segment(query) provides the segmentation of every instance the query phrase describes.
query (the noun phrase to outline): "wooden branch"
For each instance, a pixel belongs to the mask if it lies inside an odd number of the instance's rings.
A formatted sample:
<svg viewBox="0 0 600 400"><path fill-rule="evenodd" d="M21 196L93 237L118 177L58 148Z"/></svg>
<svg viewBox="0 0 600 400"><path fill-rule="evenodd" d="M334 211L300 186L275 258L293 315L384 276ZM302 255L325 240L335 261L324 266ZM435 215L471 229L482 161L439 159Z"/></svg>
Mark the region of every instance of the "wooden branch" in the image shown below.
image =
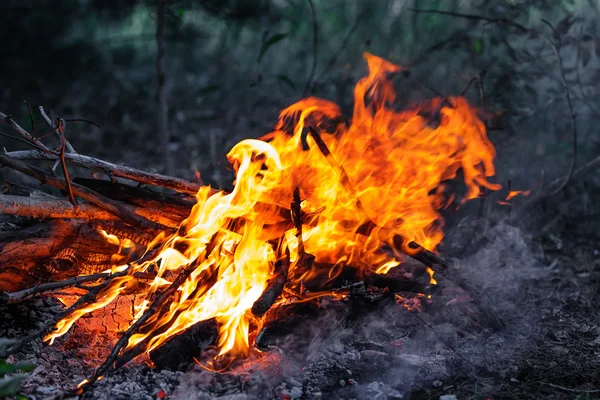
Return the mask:
<svg viewBox="0 0 600 400"><path fill-rule="evenodd" d="M82 273L95 273L106 269L112 264L111 257L118 252L118 246L108 243L97 230L96 225L79 220L50 220L37 223L31 226L16 230L0 233L0 291L15 291L41 283L46 283L52 280L69 278Z"/></svg>
<svg viewBox="0 0 600 400"><path fill-rule="evenodd" d="M52 291L59 289L75 286L85 282L96 281L100 279L108 277L111 274L108 272L104 272L88 275L78 276L66 280L48 283L15 292L0 293L0 302L5 302L9 304L17 303L24 300L45 292Z"/></svg>
<svg viewBox="0 0 600 400"><path fill-rule="evenodd" d="M127 203L139 208L146 209L161 210L161 213L173 220L179 223L189 216L193 207L196 203L196 198L190 195L178 193L179 194L170 194L162 193L146 188L137 187L122 183L96 179L80 178L76 178L72 181L95 191L111 199L121 202Z"/></svg>
<svg viewBox="0 0 600 400"><path fill-rule="evenodd" d="M73 191L71 181L69 175L67 166L65 160L65 151L67 142L64 133L61 121L59 119L59 127L57 128L60 135L61 141L60 156L60 163L62 168L63 174L65 180L70 201L75 208L77 205Z"/></svg>
<svg viewBox="0 0 600 400"><path fill-rule="evenodd" d="M276 262L273 275L270 279L264 291L258 299L254 303L251 309L252 314L257 317L262 317L272 306L277 299L281 294L287 282L290 263L290 254L288 249L285 256Z"/></svg>
<svg viewBox="0 0 600 400"><path fill-rule="evenodd" d="M46 197L29 197L9 195L2 195L0 198L0 213L8 215L45 219L82 219L96 221L110 221L121 220L118 216L106 210L91 204L78 202L75 209L69 201L55 198L50 196ZM159 208L146 208L123 205L121 206L127 209L139 216L166 227L173 228L178 228L184 218L173 218L169 212Z"/></svg>
<svg viewBox="0 0 600 400"><path fill-rule="evenodd" d="M201 187L199 184L182 179L154 173L150 173L134 168L114 164L95 158L75 153L67 153L65 156L65 163L72 165L103 173L110 177L115 177L127 179L144 184L152 185L167 188L179 192L195 195ZM36 150L26 150L22 151L9 152L6 155L18 160L36 160L57 161L59 157L53 153Z"/></svg>
<svg viewBox="0 0 600 400"><path fill-rule="evenodd" d="M5 357L8 355L13 354L28 343L43 335L48 330L64 318L76 311L95 301L96 297L102 290L110 285L115 278L124 276L130 273L131 267L130 265L127 269L110 275L104 282L94 287L64 311L60 313L37 330L24 337L14 344L5 349L3 353L0 354L0 357Z"/></svg>
<svg viewBox="0 0 600 400"><path fill-rule="evenodd" d="M532 208L533 208L541 202L553 196L557 189L561 187L566 180L567 177L561 177L556 179L532 196L522 205L514 211L512 216L508 219L508 223L511 224L517 223L530 212ZM600 155L574 171L571 175L570 180L578 179L590 172L599 168L600 168Z"/></svg>
<svg viewBox="0 0 600 400"><path fill-rule="evenodd" d="M138 332L146 330L147 337L131 348L123 352L115 361L114 368L117 369L123 366L147 350L154 338L169 330L184 310L178 309L174 314L166 323L158 327L153 325L147 326L140 326ZM198 283L188 298L198 298L202 296L212 288L217 281L218 275L218 268L214 270L206 270L202 272L197 280ZM160 315L169 310L169 304L165 304L154 314L159 314L158 319L160 319Z"/></svg>
<svg viewBox="0 0 600 400"><path fill-rule="evenodd" d="M44 119L54 132L56 132L59 139L62 142L64 134L64 130L66 127L66 123L64 119L58 119L58 125L54 123L50 117L46 113L43 106L39 106L40 113ZM73 147L70 142L65 139L65 145L69 152L76 153L75 149Z"/></svg>
<svg viewBox="0 0 600 400"><path fill-rule="evenodd" d="M148 232L133 228L120 221L87 221L79 219L55 219L32 223L27 222L26 226L18 229L0 233L0 291L12 292L59 280L68 279L78 275L93 274L106 270L116 264L122 264L142 256L142 252L155 237L158 232ZM122 238L126 238L141 246L124 249L119 253L119 246L109 242L100 232L100 228L109 234L114 234Z"/></svg>
<svg viewBox="0 0 600 400"><path fill-rule="evenodd" d="M134 322L116 343L111 352L102 365L97 368L92 376L76 389L74 393L81 394L88 388L94 384L99 379L114 368L114 364L117 360L121 351L127 344L132 335L136 333L140 327L142 327L155 313L179 288L197 267L198 260L184 268L170 285L155 297L141 317Z"/></svg>
<svg viewBox="0 0 600 400"><path fill-rule="evenodd" d="M112 213L131 225L139 227L143 229L157 229L156 224L136 214L119 203L103 196L91 190L79 185L73 184L72 189L75 195L88 201L91 203ZM0 155L0 163L39 180L41 182L60 189L65 190L67 185L64 179L50 175L39 169L6 155Z"/></svg>
<svg viewBox="0 0 600 400"><path fill-rule="evenodd" d="M26 141L30 143L35 147L45 150L50 150L44 144L34 137L28 132L17 124L11 117L1 112L0 113L0 119L4 120L8 124L13 128L13 130L26 140Z"/></svg>

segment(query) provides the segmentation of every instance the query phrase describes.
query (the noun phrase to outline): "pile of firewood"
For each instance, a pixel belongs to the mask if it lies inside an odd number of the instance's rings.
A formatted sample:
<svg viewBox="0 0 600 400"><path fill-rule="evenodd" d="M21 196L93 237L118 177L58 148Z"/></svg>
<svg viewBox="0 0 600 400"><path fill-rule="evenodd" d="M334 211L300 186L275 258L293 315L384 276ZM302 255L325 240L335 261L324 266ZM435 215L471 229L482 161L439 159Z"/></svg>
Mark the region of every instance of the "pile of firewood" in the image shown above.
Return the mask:
<svg viewBox="0 0 600 400"><path fill-rule="evenodd" d="M36 137L20 126L8 116L0 112L0 117L18 135L17 139L31 146L33 150L6 152L0 156L0 164L36 179L41 183L60 189L66 198L55 197L33 188L5 181L0 198L1 213L5 216L0 231L0 302L13 303L41 294L68 287L82 288L87 292L55 319L8 349L8 353L14 353L27 343L41 336L68 313L94 300L94 296L120 273L102 272L117 264L122 265L148 255L152 250L147 247L159 233L175 233L196 202L195 195L201 186L185 180L117 165L77 153L65 137L66 119L50 120L40 106L40 111L50 126L48 135ZM402 252L424 266L415 268L415 276L423 275L427 267L434 270L438 278L449 280L461 288L478 304L486 299L458 275L438 256L396 234L388 244L397 252ZM339 289L350 281L392 292L432 293L432 286L419 280L365 272L346 266L336 281L328 282L329 288ZM270 309L286 286L287 270L280 262L280 271L251 310L255 315L262 316ZM289 208L279 207L280 223L301 232L303 220L307 217L300 208L299 194L295 193ZM531 198L515 215L526 211L564 182L560 178ZM95 171L108 179L70 178L68 165ZM111 367L124 364L135 356L119 353L123 346L118 344L107 362ZM571 179L580 176L600 165L600 157L573 172ZM49 135L59 138L59 148L53 149L42 142L42 138ZM107 239L107 234L130 240L133 245L127 248ZM48 171L38 168L25 161L49 161L53 166ZM309 130L325 157L328 151L315 130ZM368 235L377 225L367 222L356 233ZM490 312L488 323L498 329L503 323ZM313 262L308 254L301 252L307 264ZM153 276L138 276L142 282ZM60 166L62 177L54 172ZM321 283L313 282L317 291ZM127 342L127 334L120 341Z"/></svg>

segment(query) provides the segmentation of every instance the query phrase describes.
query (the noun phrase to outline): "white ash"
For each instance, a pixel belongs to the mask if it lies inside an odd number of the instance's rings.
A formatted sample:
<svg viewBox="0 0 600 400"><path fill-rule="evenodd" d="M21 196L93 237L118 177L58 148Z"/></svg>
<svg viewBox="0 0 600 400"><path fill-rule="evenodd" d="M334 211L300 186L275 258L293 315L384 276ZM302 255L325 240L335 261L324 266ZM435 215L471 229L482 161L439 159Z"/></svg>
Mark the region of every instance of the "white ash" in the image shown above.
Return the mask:
<svg viewBox="0 0 600 400"><path fill-rule="evenodd" d="M515 374L513 358L531 339L531 330L526 327L535 323L531 315L519 309L519 304L526 300L528 286L543 278L544 268L537 264L519 230L499 224L478 241L478 249L465 257L456 254L451 263L470 283L482 289L508 325L505 330L498 332L472 325L479 313L459 289L450 284L418 313L408 311L401 305L388 300L365 302L353 307L352 302L322 302L323 308L318 314L302 321L290 332L282 333L258 361L248 361L225 373L214 373L193 365L188 372L155 371L143 365L128 366L104 377L82 399L156 399L162 390L168 399L195 400L223 399L232 400L255 399L311 399L344 398L401 399L416 388L431 387L445 388L444 380L453 375L492 371L508 378ZM92 373L92 369L70 351L36 342L14 357L14 361L31 361L37 364L37 369L26 377L24 391L32 399L45 399L75 385ZM43 322L56 313L57 307L46 300L37 299L31 318ZM7 328L1 334L14 337L17 332ZM448 395L452 395L452 388L448 388ZM450 235L448 241L457 240Z"/></svg>

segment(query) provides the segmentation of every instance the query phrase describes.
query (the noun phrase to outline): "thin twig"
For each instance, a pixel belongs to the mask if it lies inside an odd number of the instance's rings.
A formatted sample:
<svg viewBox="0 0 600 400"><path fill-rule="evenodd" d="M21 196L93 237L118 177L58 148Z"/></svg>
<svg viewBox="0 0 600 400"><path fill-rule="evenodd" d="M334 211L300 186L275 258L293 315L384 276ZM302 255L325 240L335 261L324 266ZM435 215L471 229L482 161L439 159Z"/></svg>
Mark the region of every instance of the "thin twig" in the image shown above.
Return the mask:
<svg viewBox="0 0 600 400"><path fill-rule="evenodd" d="M9 304L17 303L28 299L40 294L70 287L75 287L82 288L86 290L94 290L95 287L85 286L80 284L87 282L91 282L106 278L111 276L112 272L103 272L87 275L82 275L56 282L52 282L15 292L4 293L0 294L0 302L5 302ZM137 272L132 275L139 280L150 280L155 278L155 275L143 272Z"/></svg>
<svg viewBox="0 0 600 400"><path fill-rule="evenodd" d="M69 176L68 170L66 165L65 156L66 143L67 143L64 132L63 121L62 119L59 119L57 129L60 134L61 139L60 160L63 172L64 178L66 182L68 193L69 199L75 209L77 207L77 203L74 196L71 182Z"/></svg>
<svg viewBox="0 0 600 400"><path fill-rule="evenodd" d="M303 97L304 97L310 94L312 88L314 76L315 75L318 59L318 23L317 19L315 6L313 0L307 0L310 8L311 13L311 17L313 32L313 57L311 69L303 92Z"/></svg>
<svg viewBox="0 0 600 400"><path fill-rule="evenodd" d="M510 223L516 223L522 220L523 217L528 214L531 209L541 202L553 196L556 191L556 188L561 187L566 180L566 177L560 177L552 182L543 189L539 191L528 199L523 205L516 210L508 221ZM577 179L583 176L593 170L600 168L600 155L584 165L575 170L571 175L571 179Z"/></svg>
<svg viewBox="0 0 600 400"><path fill-rule="evenodd" d="M171 189L181 193L196 194L202 185L179 178L159 174L146 172L135 168L113 164L99 159L76 153L68 153L64 155L66 163L106 174L110 177L117 177L131 180L137 182ZM10 152L6 154L14 159L23 160L42 160L55 161L59 159L59 155L49 151L29 150Z"/></svg>
<svg viewBox="0 0 600 400"><path fill-rule="evenodd" d="M484 21L490 23L497 24L501 24L513 27L520 30L525 33L529 33L531 30L523 25L508 19L502 18L491 18L483 16L477 15L460 13L448 11L427 9L422 9L408 8L408 10L417 13L435 14L442 15L452 16L471 20Z"/></svg>
<svg viewBox="0 0 600 400"><path fill-rule="evenodd" d="M410 11L417 13L422 13L444 15L456 17L465 19L483 21L495 24L506 25L517 29L524 33L532 34L541 37L551 48L557 60L562 84L565 97L569 109L569 113L573 146L571 164L570 162L569 171L564 180L549 197L553 196L562 190L572 178L576 162L577 150L577 132L575 119L576 115L574 112L572 102L561 56L560 57L559 49L547 36L533 29L528 28L521 24L504 18L492 18L484 16L446 11L439 10L419 9L409 8ZM546 20L542 18L542 22L549 26L559 41L560 47L560 36L554 27Z"/></svg>
<svg viewBox="0 0 600 400"><path fill-rule="evenodd" d="M61 289L78 285L85 282L95 281L106 277L110 276L111 272L104 272L88 275L84 275L57 282L52 282L15 292L4 293L0 294L0 301L4 301L10 304L19 302L45 292Z"/></svg>
<svg viewBox="0 0 600 400"><path fill-rule="evenodd" d="M305 249L302 235L303 233L302 223L301 202L299 187L295 187L293 194L293 200L291 204L291 215L294 225L296 229L296 236L298 240L298 253L301 254L305 252Z"/></svg>
<svg viewBox="0 0 600 400"><path fill-rule="evenodd" d="M562 183L550 196L551 197L555 195L564 189L572 178L576 162L577 154L577 143L578 145L576 122L576 115L574 111L569 89L566 79L563 63L558 48L546 37L547 42L550 44L557 59L560 71L561 81L566 101L568 106L569 112L572 141L572 157L568 173ZM560 35L550 23L542 18L542 22L549 26L554 33L558 38L560 47Z"/></svg>
<svg viewBox="0 0 600 400"><path fill-rule="evenodd" d="M31 134L31 136L35 138L35 120L32 111L31 107L26 100L24 102L26 105L27 106L31 124L32 129Z"/></svg>
<svg viewBox="0 0 600 400"><path fill-rule="evenodd" d="M93 125L99 128L101 128L101 126L97 123L93 121L86 119L79 118L76 118L72 119L65 119L66 122L85 122Z"/></svg>
<svg viewBox="0 0 600 400"><path fill-rule="evenodd" d="M5 357L16 352L25 345L41 336L49 329L60 321L79 309L94 301L98 293L109 285L115 278L128 275L132 267L130 265L127 269L110 275L106 281L96 286L86 294L80 298L73 304L64 311L56 316L41 327L7 348L0 354L1 357Z"/></svg>
<svg viewBox="0 0 600 400"><path fill-rule="evenodd" d="M62 144L62 134L60 131L59 125L61 124L60 119L59 117L58 120L58 124L55 124L52 120L46 113L43 107L44 106L39 106L39 110L41 114L45 120L52 129L52 131L56 133L58 137ZM71 153L76 153L75 149L73 147L70 142L66 141L66 147L69 151ZM65 124L63 119L62 125L63 123L62 129L64 132Z"/></svg>
<svg viewBox="0 0 600 400"><path fill-rule="evenodd" d="M12 136L8 134L1 132L0 131L0 136L3 136L20 142L28 145L29 146L33 144L31 142L21 138Z"/></svg>
<svg viewBox="0 0 600 400"><path fill-rule="evenodd" d="M543 382L539 382L543 385L558 389L565 391L576 393L600 393L600 389L583 389L571 388L551 383Z"/></svg>
<svg viewBox="0 0 600 400"><path fill-rule="evenodd" d="M4 120L8 124L22 137L31 145L39 149L44 150L50 150L44 144L34 137L28 132L17 124L10 116L0 112L0 119Z"/></svg>

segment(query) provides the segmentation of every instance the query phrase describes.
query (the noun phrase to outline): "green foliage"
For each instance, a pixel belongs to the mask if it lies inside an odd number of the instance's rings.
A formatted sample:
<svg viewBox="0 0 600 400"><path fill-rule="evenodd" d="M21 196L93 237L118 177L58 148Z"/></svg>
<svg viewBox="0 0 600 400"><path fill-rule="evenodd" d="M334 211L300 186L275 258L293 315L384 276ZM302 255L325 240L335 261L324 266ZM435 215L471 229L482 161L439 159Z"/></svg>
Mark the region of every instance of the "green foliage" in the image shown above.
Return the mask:
<svg viewBox="0 0 600 400"><path fill-rule="evenodd" d="M9 364L4 360L0 359L0 398L4 398L10 396L20 399L26 399L26 397L18 394L20 390L23 377L22 375L14 375L15 373L22 372L31 372L35 367L35 365L27 363ZM0 353L4 351L4 349L14 343L15 341L10 339L0 338Z"/></svg>

